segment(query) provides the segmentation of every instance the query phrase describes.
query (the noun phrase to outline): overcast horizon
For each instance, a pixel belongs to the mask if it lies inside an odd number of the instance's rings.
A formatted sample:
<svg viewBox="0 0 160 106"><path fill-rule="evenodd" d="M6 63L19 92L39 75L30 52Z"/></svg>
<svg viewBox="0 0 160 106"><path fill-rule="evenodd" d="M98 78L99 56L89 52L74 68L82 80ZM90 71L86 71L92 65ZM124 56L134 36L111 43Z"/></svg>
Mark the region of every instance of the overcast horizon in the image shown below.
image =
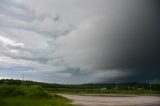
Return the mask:
<svg viewBox="0 0 160 106"><path fill-rule="evenodd" d="M24 74L24 80L30 80L41 81L51 83L62 83L66 84L91 83L116 82L126 82L130 81L143 82L160 82L160 2L157 0L0 0L0 79L12 78L15 79L22 79Z"/></svg>

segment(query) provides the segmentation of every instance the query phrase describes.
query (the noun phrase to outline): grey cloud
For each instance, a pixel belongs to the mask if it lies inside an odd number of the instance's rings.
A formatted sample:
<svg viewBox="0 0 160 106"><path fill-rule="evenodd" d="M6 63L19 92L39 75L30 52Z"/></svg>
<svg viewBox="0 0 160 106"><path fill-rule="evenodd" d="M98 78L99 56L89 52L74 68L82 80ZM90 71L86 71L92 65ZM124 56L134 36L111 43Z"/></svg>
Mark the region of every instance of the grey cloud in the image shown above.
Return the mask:
<svg viewBox="0 0 160 106"><path fill-rule="evenodd" d="M12 19L16 19L17 18L25 21L29 21L33 20L34 16L30 15L32 13L29 11L23 6L14 2L11 0L12 1L1 0L0 3L0 11L1 15L6 15L12 17Z"/></svg>
<svg viewBox="0 0 160 106"><path fill-rule="evenodd" d="M59 22L60 18L60 15L56 13L51 13L51 14L43 12L39 15L35 14L34 10L29 10L26 5L20 3L20 4L15 3L14 0L10 2L12 3L5 1L0 1L2 2L0 5L0 14L1 12L0 19L1 27L4 27L10 29L19 29L38 33L45 36L55 38L59 36L63 35L70 30L70 25L68 25L63 22Z"/></svg>
<svg viewBox="0 0 160 106"><path fill-rule="evenodd" d="M160 59L160 48L159 46L160 44L158 40L160 39L159 35L160 33L159 29L160 17L159 10L159 6L157 1L126 1L126 4L119 4L119 6L114 8L114 10L110 10L108 13L104 13L104 15L96 16L96 18L91 17L89 20L78 26L76 30L66 36L60 37L57 41L58 46L56 55L60 56L68 63L72 66L80 67L80 68L88 70L97 72L97 70L101 70L107 71L118 70L121 72L131 73L123 76L118 76L111 78L112 80L119 79L124 79L129 80L129 78L133 79L134 78L138 80L146 80L159 79ZM110 79L106 73L106 78L101 79ZM112 6L116 5L113 2ZM104 9L108 9L107 7Z"/></svg>

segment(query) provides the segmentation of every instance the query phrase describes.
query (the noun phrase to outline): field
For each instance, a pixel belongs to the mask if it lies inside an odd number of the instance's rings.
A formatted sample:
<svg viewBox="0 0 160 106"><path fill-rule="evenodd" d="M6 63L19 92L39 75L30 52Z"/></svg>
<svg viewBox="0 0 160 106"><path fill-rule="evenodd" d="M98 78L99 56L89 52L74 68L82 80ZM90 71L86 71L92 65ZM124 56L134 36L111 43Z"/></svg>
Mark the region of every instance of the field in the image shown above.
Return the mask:
<svg viewBox="0 0 160 106"><path fill-rule="evenodd" d="M46 90L49 92L55 93L59 93L72 94L160 94L160 91L158 90L148 91L150 90L125 90L111 89L79 89L65 88L47 88Z"/></svg>
<svg viewBox="0 0 160 106"><path fill-rule="evenodd" d="M34 98L20 97L3 97L5 98L0 98L0 106L71 106L68 100L64 98L54 98L54 97L50 99L46 99L42 98L43 99L39 98L33 99Z"/></svg>
<svg viewBox="0 0 160 106"><path fill-rule="evenodd" d="M0 106L71 106L70 101L71 103L71 101L61 96L59 96L55 94L51 94L45 91L42 87L38 86L28 86L20 85L22 86L12 85L0 85Z"/></svg>

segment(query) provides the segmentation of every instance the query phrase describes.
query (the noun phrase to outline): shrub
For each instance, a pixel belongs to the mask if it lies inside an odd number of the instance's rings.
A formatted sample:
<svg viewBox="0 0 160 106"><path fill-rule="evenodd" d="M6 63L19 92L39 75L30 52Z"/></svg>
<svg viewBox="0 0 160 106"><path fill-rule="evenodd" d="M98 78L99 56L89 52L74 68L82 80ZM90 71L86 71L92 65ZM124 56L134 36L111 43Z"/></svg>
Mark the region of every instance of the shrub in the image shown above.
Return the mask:
<svg viewBox="0 0 160 106"><path fill-rule="evenodd" d="M9 85L0 85L0 95L1 97L12 96L24 96L32 98L50 98L53 97L42 88L43 87L37 86L27 86L21 85L23 86Z"/></svg>
<svg viewBox="0 0 160 106"><path fill-rule="evenodd" d="M50 94L45 91L42 87L38 86L30 86L32 87L27 87L26 91L25 89L24 92L25 90L25 94L27 97L34 98L40 98L38 97L43 98L49 98L52 96Z"/></svg>
<svg viewBox="0 0 160 106"><path fill-rule="evenodd" d="M23 92L19 87L15 86L11 85L13 86L9 85L1 85L0 88L0 96L3 96L1 97L6 96L14 96L23 95L24 93Z"/></svg>

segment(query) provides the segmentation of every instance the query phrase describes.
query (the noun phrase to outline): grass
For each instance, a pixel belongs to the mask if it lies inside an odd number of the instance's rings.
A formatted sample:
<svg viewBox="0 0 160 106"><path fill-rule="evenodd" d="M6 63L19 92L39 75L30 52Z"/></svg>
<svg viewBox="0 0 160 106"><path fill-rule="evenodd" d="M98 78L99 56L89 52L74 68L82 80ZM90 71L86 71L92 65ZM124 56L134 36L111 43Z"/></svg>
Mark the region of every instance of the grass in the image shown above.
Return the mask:
<svg viewBox="0 0 160 106"><path fill-rule="evenodd" d="M1 97L16 96L23 96L33 98L50 98L51 96L50 94L41 87L36 85L34 86L28 86L20 85L22 86L10 85L0 85L0 95Z"/></svg>
<svg viewBox="0 0 160 106"><path fill-rule="evenodd" d="M50 92L57 93L62 93L77 94L160 94L160 91L156 91L142 90L125 90L111 89L102 90L100 89L78 89L64 88L52 88L48 89L50 88L46 89Z"/></svg>
<svg viewBox="0 0 160 106"><path fill-rule="evenodd" d="M20 85L22 86L10 85L0 85L0 106L73 106L70 103L71 101L65 98L58 95L49 93L42 88L43 87L37 86L28 86Z"/></svg>
<svg viewBox="0 0 160 106"><path fill-rule="evenodd" d="M54 98L54 97L49 99L43 98L38 98L34 99L26 97L3 97L5 98L0 98L0 106L71 106L70 101L64 98L59 97L57 98L58 97Z"/></svg>

